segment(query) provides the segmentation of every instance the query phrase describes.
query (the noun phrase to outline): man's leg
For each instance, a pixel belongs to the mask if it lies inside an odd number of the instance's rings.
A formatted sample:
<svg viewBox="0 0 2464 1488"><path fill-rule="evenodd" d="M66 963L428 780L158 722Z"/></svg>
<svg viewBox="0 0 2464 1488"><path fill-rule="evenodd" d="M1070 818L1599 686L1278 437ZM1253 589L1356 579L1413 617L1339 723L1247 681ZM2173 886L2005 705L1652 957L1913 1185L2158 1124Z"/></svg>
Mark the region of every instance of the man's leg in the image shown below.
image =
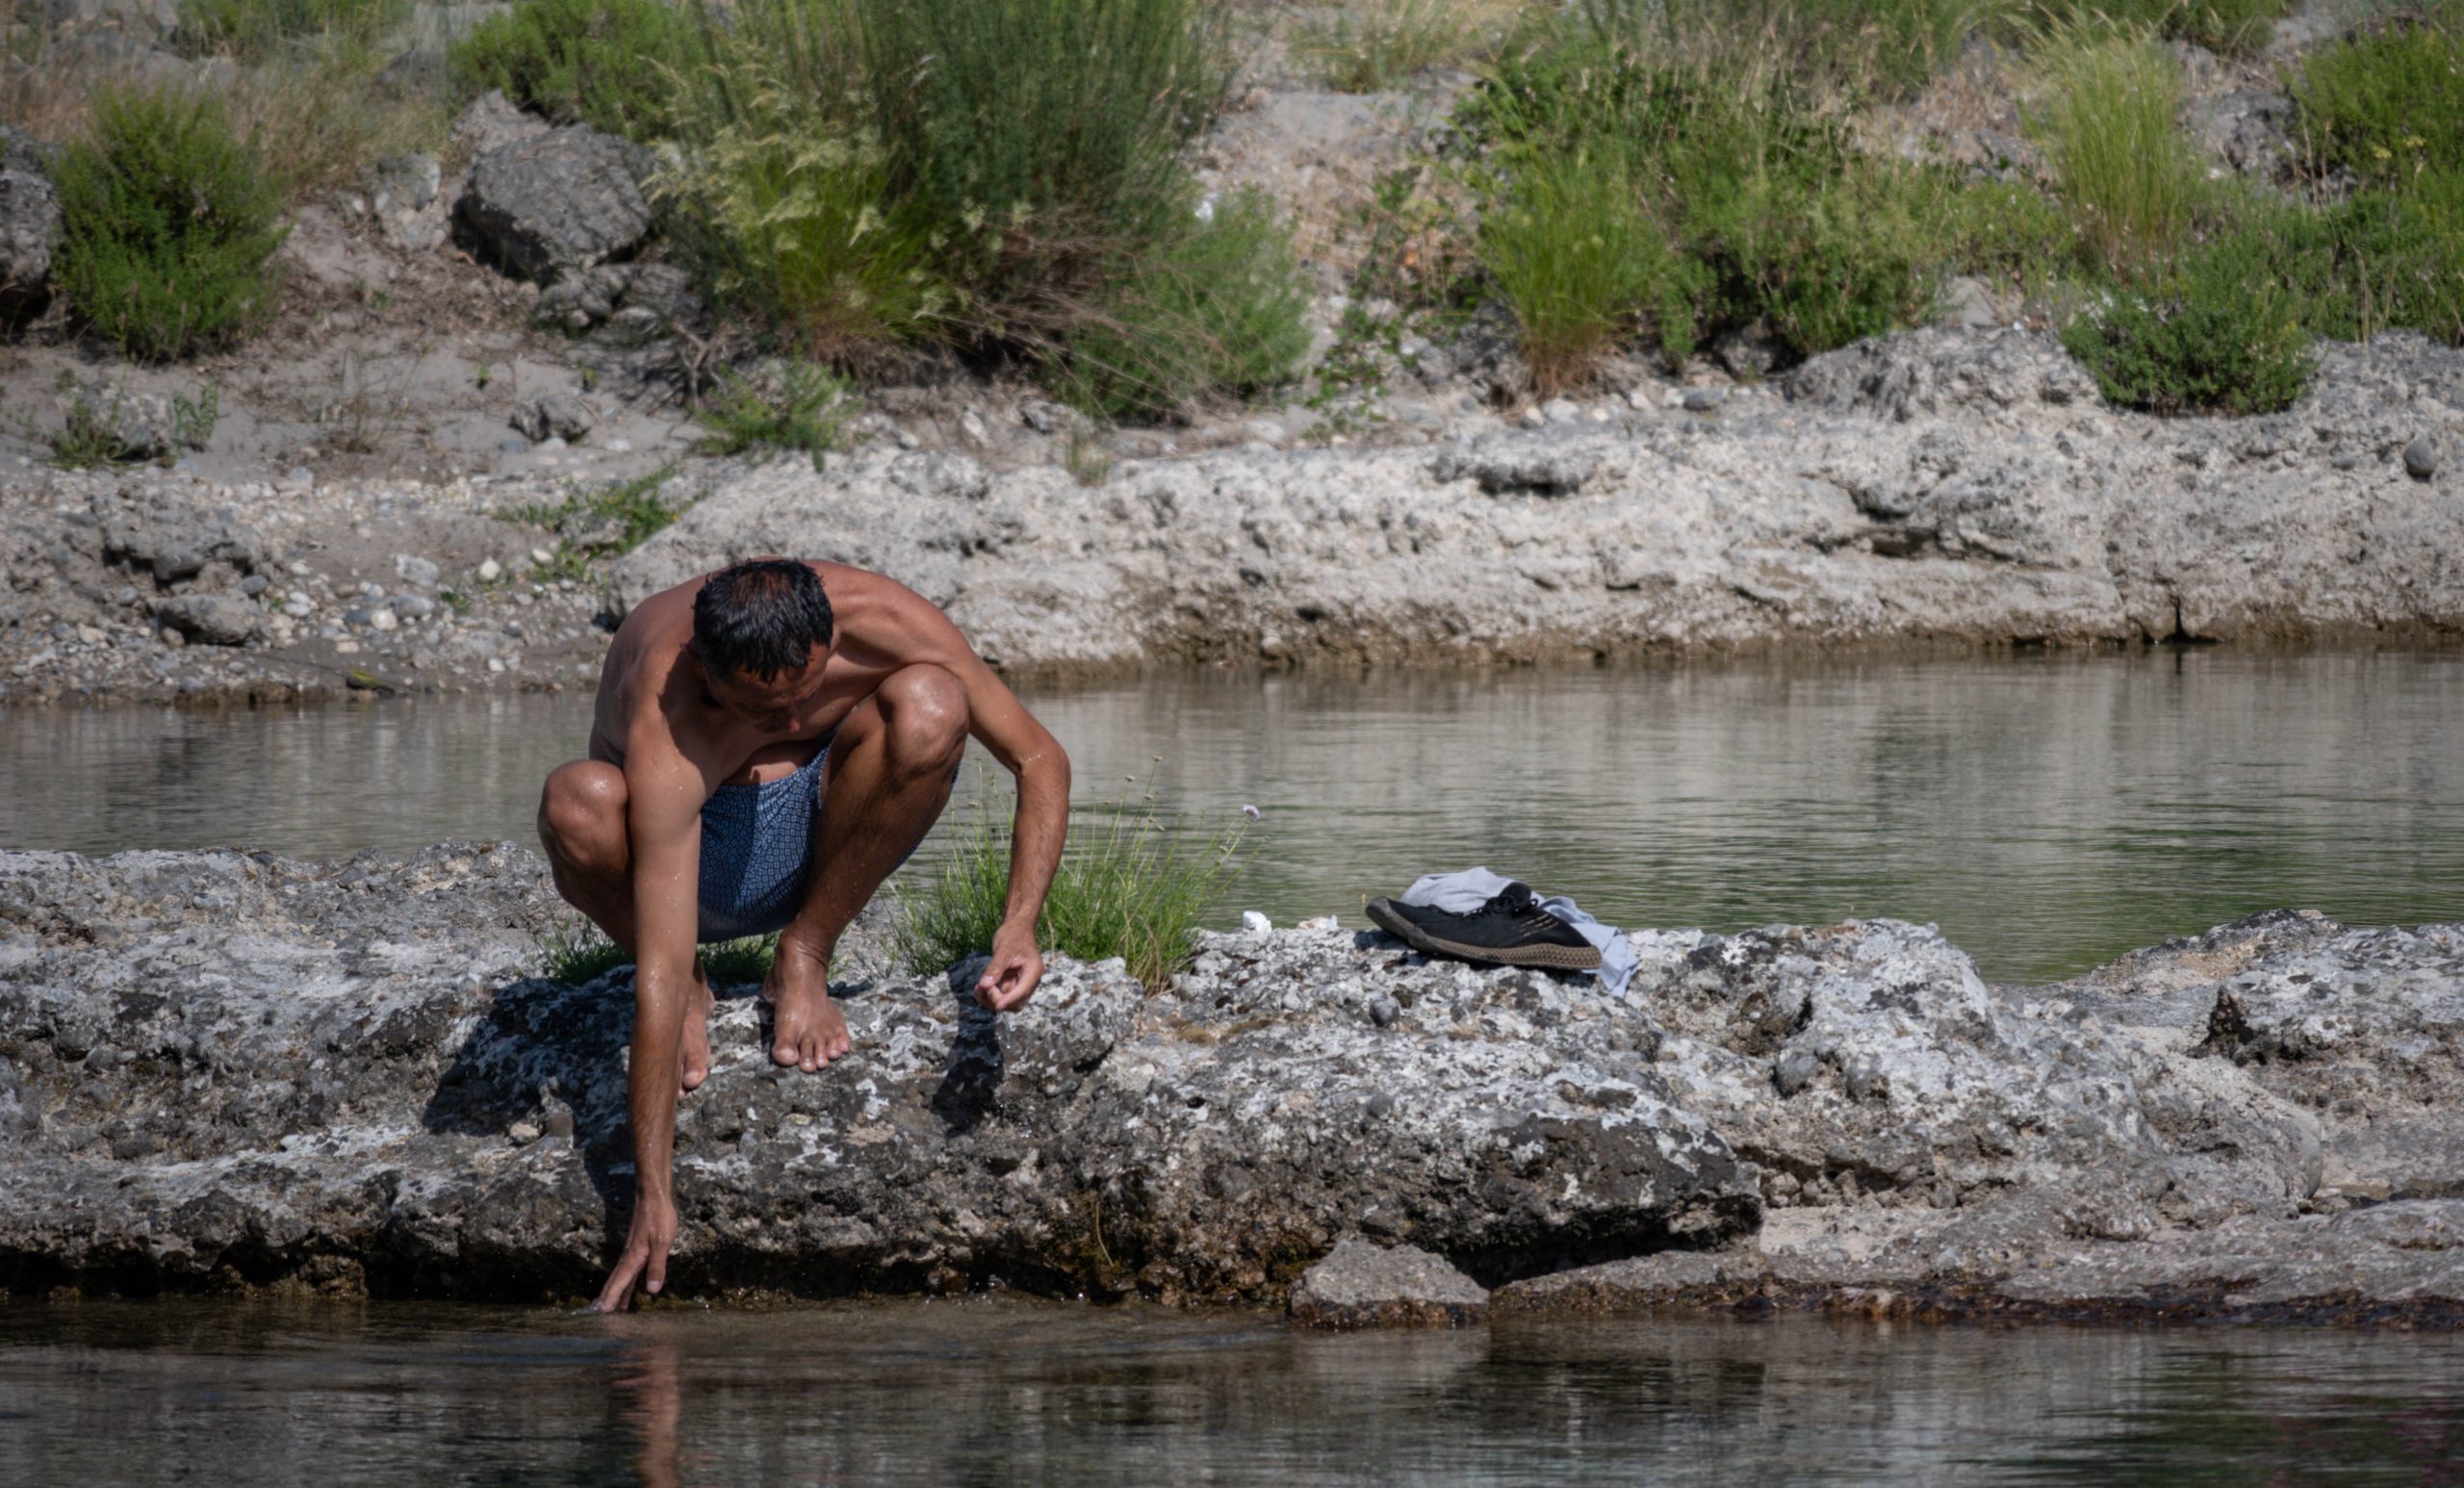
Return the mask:
<svg viewBox="0 0 2464 1488"><path fill-rule="evenodd" d="M827 965L839 936L886 878L920 841L946 806L953 771L966 745L968 715L963 688L954 676L937 666L916 665L895 672L841 723L825 768L824 798L814 829L814 865L804 903L781 938L778 958L764 992L777 1004L773 1059L779 1064L814 1071L850 1047L843 1016L828 995Z"/></svg>
<svg viewBox="0 0 2464 1488"><path fill-rule="evenodd" d="M543 788L537 825L558 892L630 955L635 951L628 808L629 788L621 768L603 761L579 759L552 771ZM706 1079L709 1064L706 1021L712 1001L698 956L694 967L695 988L680 1041L680 1084L690 1092Z"/></svg>

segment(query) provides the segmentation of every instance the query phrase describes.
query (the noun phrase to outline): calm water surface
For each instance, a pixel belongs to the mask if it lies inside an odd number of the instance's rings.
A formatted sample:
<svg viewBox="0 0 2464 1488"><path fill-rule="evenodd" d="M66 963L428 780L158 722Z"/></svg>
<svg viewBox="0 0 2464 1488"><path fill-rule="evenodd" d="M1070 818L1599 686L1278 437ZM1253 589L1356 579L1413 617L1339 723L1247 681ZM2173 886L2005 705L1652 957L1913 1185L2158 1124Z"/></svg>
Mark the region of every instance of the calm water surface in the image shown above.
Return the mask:
<svg viewBox="0 0 2464 1488"><path fill-rule="evenodd" d="M1082 808L1128 807L1205 826L1257 806L1247 876L1216 907L1219 924L1257 908L1281 922L1330 911L1356 925L1365 896L1399 891L1419 872L1485 863L1628 925L1735 927L1884 914L1938 924L1997 978L2057 978L2141 945L2269 908L2298 905L2368 924L2464 918L2464 652L2258 655L2219 650L2092 656L1399 675L1265 677L1190 673L1104 687L1030 691L1028 700L1073 754ZM589 703L574 697L403 700L299 713L0 709L0 845L103 850L233 843L315 855L414 847L448 836L529 838L539 779L583 747ZM981 759L967 788L1007 779ZM930 871L943 831L910 870Z"/></svg>
<svg viewBox="0 0 2464 1488"><path fill-rule="evenodd" d="M2325 1332L1904 1329L1797 1319L1514 1322L1456 1333L1333 1337L1290 1331L1268 1320L978 1300L821 1307L780 1314L681 1313L604 1320L506 1310L399 1305L286 1310L193 1303L0 1306L0 1481L30 1484L745 1484L1065 1482L1260 1484L1852 1483L2464 1483L2464 1339Z"/></svg>

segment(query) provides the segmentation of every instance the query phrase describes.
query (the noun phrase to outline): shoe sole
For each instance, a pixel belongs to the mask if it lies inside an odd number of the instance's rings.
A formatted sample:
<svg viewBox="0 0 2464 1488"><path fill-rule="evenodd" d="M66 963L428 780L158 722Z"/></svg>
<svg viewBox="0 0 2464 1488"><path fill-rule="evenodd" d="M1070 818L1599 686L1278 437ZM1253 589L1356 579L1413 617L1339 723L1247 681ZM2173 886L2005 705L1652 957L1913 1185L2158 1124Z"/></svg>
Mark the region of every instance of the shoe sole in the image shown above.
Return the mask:
<svg viewBox="0 0 2464 1488"><path fill-rule="evenodd" d="M1369 917L1381 928L1424 953L1476 962L1561 970L1595 971L1603 964L1597 948L1540 945L1510 948L1478 947L1450 941L1435 936L1396 912L1391 901L1374 898L1364 907Z"/></svg>

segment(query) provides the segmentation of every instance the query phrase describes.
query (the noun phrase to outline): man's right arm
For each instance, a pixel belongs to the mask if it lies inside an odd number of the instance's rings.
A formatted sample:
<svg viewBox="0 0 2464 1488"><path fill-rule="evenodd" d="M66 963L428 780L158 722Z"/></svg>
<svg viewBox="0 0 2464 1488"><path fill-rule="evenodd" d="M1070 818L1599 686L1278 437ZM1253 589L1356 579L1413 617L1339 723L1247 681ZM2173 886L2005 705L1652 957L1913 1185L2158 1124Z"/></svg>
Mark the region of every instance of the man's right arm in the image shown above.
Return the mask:
<svg viewBox="0 0 2464 1488"><path fill-rule="evenodd" d="M625 1309L638 1281L651 1293L660 1292L677 1227L673 1192L672 1150L679 1089L679 1045L691 988L698 915L701 775L667 740L640 740L628 750L629 816L636 934L636 1007L629 1079L629 1109L636 1173L633 1216L626 1246L595 1304L602 1312Z"/></svg>

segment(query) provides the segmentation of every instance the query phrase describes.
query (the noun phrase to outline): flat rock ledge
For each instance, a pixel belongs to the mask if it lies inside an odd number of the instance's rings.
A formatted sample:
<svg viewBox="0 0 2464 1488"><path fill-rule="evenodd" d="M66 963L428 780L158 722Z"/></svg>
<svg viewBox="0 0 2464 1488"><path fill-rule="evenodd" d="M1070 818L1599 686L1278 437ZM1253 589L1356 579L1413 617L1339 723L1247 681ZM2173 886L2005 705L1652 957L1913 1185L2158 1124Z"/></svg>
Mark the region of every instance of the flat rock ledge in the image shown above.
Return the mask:
<svg viewBox="0 0 2464 1488"><path fill-rule="evenodd" d="M680 1108L673 1296L815 1296L1005 1286L1041 1294L1279 1306L1334 1320L1464 1319L1484 1288L1496 1312L1669 1306L1814 1306L1900 1316L2308 1318L2454 1326L2464 1314L2464 925L2362 931L2283 911L2143 952L2060 987L1990 987L1934 929L1883 920L1742 933L1637 932L1642 969L1624 1000L1583 979L1428 962L1371 931L1203 936L1190 970L1151 990L1112 963L1056 960L1031 1010L1002 1021L971 1006L966 976L897 977L859 955L839 985L857 1048L817 1077L773 1067L750 988L730 988L713 1018L713 1073ZM570 1299L592 1292L625 1227L632 1188L623 1116L630 972L574 988L540 978L540 936L565 920L535 856L507 844L460 844L323 864L236 853L0 854L0 1290L186 1291Z"/></svg>
<svg viewBox="0 0 2464 1488"><path fill-rule="evenodd" d="M1406 1326L1459 1326L1486 1321L1490 1293L1441 1257L1410 1245L1384 1247L1348 1237L1291 1287L1287 1314L1302 1325L1337 1330Z"/></svg>
<svg viewBox="0 0 2464 1488"><path fill-rule="evenodd" d="M873 449L833 459L824 473L781 461L734 477L614 566L618 607L725 563L781 552L834 559L890 573L948 610L987 657L1011 670L1091 673L1172 663L1522 663L1654 653L1789 649L2456 637L2464 632L2464 482L2405 460L2415 441L2464 443L2464 353L2406 332L2324 348L2317 386L2284 413L2248 419L2165 419L2114 410L2050 334L1920 330L1864 343L1808 361L1780 385L1737 391L1707 413L1663 407L1443 444L1293 450L1254 447L1120 464L1092 490L1052 466L998 471L963 453Z"/></svg>

